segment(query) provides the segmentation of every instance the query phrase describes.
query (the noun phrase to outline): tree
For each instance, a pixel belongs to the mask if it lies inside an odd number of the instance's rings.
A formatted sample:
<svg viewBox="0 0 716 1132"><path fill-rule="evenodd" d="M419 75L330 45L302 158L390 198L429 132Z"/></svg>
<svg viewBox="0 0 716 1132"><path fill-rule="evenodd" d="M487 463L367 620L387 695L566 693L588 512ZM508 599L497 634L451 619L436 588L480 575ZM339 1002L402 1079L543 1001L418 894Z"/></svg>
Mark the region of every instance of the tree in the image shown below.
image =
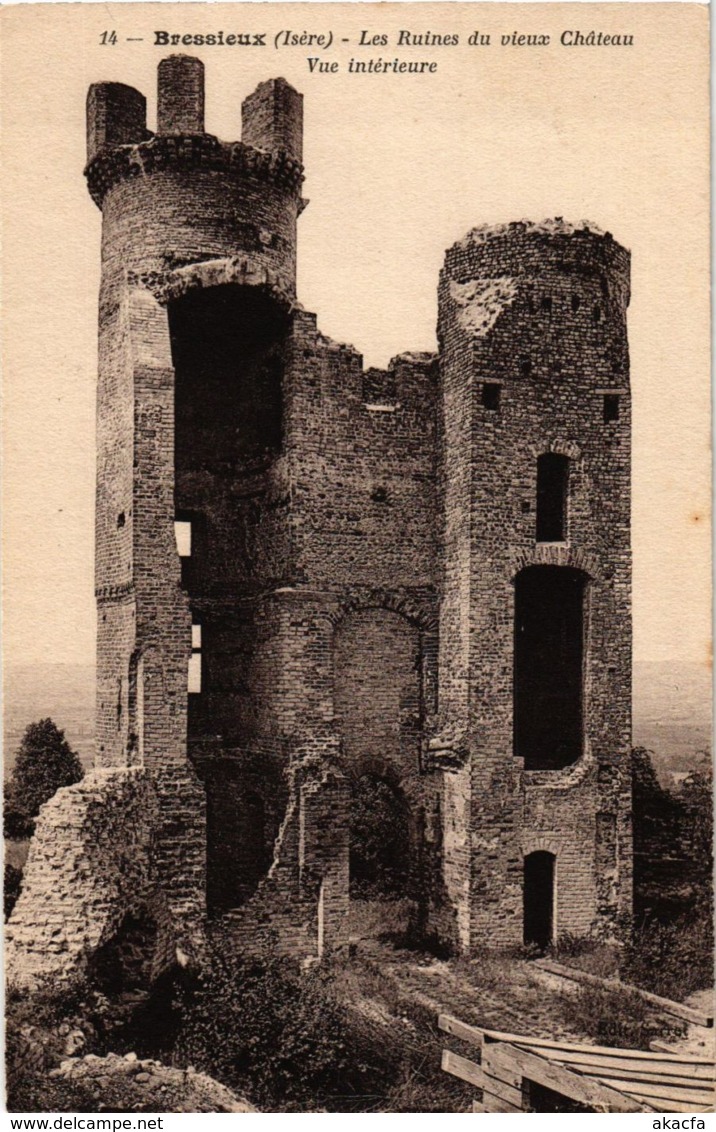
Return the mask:
<svg viewBox="0 0 716 1132"><path fill-rule="evenodd" d="M23 806L18 800L16 790L11 782L5 782L3 814L4 838L10 840L24 840L29 838L33 835L35 826L33 820L25 810Z"/></svg>
<svg viewBox="0 0 716 1132"><path fill-rule="evenodd" d="M72 750L65 739L64 732L57 727L51 719L47 718L28 725L18 751L7 794L12 808L30 819L36 817L41 806L53 796L58 789L76 783L82 779L84 771L78 755Z"/></svg>
<svg viewBox="0 0 716 1132"><path fill-rule="evenodd" d="M4 920L8 920L20 893L22 881L22 869L6 863L4 869L4 888L3 892L4 900Z"/></svg>

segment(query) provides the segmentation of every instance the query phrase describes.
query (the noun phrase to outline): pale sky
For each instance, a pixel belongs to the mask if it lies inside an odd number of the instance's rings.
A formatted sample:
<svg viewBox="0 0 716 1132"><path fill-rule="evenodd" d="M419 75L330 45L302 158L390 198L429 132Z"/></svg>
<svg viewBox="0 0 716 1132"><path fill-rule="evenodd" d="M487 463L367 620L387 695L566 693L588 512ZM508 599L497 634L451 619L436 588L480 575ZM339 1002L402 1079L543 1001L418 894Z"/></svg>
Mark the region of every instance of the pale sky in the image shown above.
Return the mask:
<svg viewBox="0 0 716 1132"><path fill-rule="evenodd" d="M5 663L89 662L94 658L93 537L97 290L99 282L100 216L84 185L86 89L92 81L120 81L140 88L148 99L149 126L154 126L156 65L170 50L153 46L154 32L265 31L268 48L174 48L201 56L207 68L207 129L228 141L240 137L240 102L263 79L282 75L304 94L307 209L299 221L299 298L327 335L354 344L369 365L384 365L396 352L435 349L436 287L443 251L476 224L553 216L594 222L632 250L632 302L629 313L633 400L633 526L635 658L705 663L710 640L708 90L707 8L692 4L520 5L244 5L169 4L26 5L3 10L4 616ZM413 76L347 74L350 56L436 60L437 74ZM561 31L574 28L635 35L633 48L560 47ZM337 44L329 51L271 46L279 29L332 32ZM459 33L460 47L395 48L397 31ZM515 32L550 34L549 48L501 47L500 35ZM338 74L309 73L310 54L340 62ZM389 36L388 46L359 48L361 30ZM491 47L469 47L466 39L476 30L492 35ZM100 33L116 29L118 43L101 47Z"/></svg>

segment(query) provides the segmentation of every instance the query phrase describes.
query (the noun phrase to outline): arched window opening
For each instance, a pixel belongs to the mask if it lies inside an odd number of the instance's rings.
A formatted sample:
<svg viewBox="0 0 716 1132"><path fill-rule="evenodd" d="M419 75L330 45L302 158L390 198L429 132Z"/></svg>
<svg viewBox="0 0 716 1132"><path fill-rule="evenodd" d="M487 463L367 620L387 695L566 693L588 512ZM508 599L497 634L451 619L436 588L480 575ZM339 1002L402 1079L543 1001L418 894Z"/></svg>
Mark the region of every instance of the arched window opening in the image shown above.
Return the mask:
<svg viewBox="0 0 716 1132"><path fill-rule="evenodd" d="M536 537L537 542L560 542L565 540L567 535L567 514L569 475L569 457L553 453L539 455L537 466L537 492Z"/></svg>
<svg viewBox="0 0 716 1132"><path fill-rule="evenodd" d="M129 727L127 745L130 764L143 765L144 749L144 659L138 652L134 652L130 658L128 682L128 705Z"/></svg>
<svg viewBox="0 0 716 1132"><path fill-rule="evenodd" d="M523 889L523 922L524 942L526 946L535 946L543 953L555 939L555 856L547 851L535 851L524 858Z"/></svg>
<svg viewBox="0 0 716 1132"><path fill-rule="evenodd" d="M513 691L514 695L514 752L523 759L526 770L560 769L581 758L583 747L583 699L584 609L586 575L575 569L565 567L533 566L521 571L515 582L514 655Z"/></svg>
<svg viewBox="0 0 716 1132"><path fill-rule="evenodd" d="M282 437L282 397L283 345L287 318L264 293L254 288L229 284L189 292L168 305L172 358L176 374L175 457L178 476L177 506L193 505L181 498L181 475L206 469L213 472L237 470L280 450Z"/></svg>

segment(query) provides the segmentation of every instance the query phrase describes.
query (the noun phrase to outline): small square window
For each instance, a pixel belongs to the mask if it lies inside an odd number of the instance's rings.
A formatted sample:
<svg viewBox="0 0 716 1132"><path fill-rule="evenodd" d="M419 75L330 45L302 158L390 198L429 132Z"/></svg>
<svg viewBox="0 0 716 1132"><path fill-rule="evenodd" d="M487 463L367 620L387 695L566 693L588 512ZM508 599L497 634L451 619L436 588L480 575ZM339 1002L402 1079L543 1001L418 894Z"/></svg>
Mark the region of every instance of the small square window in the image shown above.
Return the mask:
<svg viewBox="0 0 716 1132"><path fill-rule="evenodd" d="M605 424L614 422L619 419L620 411L620 397L616 394L605 394L603 402L603 418Z"/></svg>
<svg viewBox="0 0 716 1132"><path fill-rule="evenodd" d="M499 410L500 405L501 387L499 383L489 382L484 382L482 386L482 403L484 408L490 411L495 411Z"/></svg>

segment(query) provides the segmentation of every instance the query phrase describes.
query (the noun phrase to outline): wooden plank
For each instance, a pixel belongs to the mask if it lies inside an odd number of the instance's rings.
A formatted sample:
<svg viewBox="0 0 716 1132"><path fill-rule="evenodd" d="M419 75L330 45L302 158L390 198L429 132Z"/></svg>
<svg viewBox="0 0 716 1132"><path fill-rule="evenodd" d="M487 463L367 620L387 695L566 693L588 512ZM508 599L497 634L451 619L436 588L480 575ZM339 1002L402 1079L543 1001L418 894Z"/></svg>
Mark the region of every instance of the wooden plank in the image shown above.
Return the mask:
<svg viewBox="0 0 716 1132"><path fill-rule="evenodd" d="M486 1092L483 1097L483 1101L485 1112L492 1113L498 1113L523 1112L522 1106L516 1107L510 1102L502 1098Z"/></svg>
<svg viewBox="0 0 716 1132"><path fill-rule="evenodd" d="M524 1077L543 1085L567 1097L598 1111L617 1112L634 1112L643 1111L642 1105L631 1096L591 1078L571 1071L562 1065L516 1046L505 1044L491 1052L495 1069L501 1065L519 1069Z"/></svg>
<svg viewBox="0 0 716 1132"><path fill-rule="evenodd" d="M487 1074L481 1066L448 1050L442 1050L442 1069L454 1076L482 1090L485 1111L497 1111L501 1112L520 1111L522 1098L521 1089L517 1089L506 1083ZM490 1107L499 1104L508 1107Z"/></svg>
<svg viewBox="0 0 716 1132"><path fill-rule="evenodd" d="M633 1059L653 1060L656 1051L667 1055L659 1060L701 1068L714 1068L714 1060L676 1053L668 1046L656 1040L651 1042L651 1051L627 1050L584 1043L572 1043L480 1028L465 1023L451 1015L441 1014L438 1018L438 1025L440 1029L480 1048L487 1042L504 1042L548 1050L551 1049L578 1053L585 1052L604 1055L606 1057L616 1058L627 1056Z"/></svg>
<svg viewBox="0 0 716 1132"><path fill-rule="evenodd" d="M707 1092L713 1092L714 1086L712 1078L703 1078L690 1076L686 1074L679 1075L666 1072L644 1072L641 1068L625 1070L615 1066L580 1061L574 1066L576 1071L585 1073L602 1078L611 1078L627 1082L654 1084L658 1083L679 1086L685 1086ZM563 1063L569 1069L573 1063Z"/></svg>
<svg viewBox="0 0 716 1132"><path fill-rule="evenodd" d="M522 1105L522 1096L521 1077L519 1087L514 1086L497 1077L492 1074L488 1074L488 1081L485 1085L483 1091L483 1101L490 1095L497 1097L511 1104L517 1111L521 1111Z"/></svg>
<svg viewBox="0 0 716 1132"><path fill-rule="evenodd" d="M483 1048L484 1032L480 1029L465 1023L450 1015L441 1013L438 1017L438 1025L439 1029L475 1046L479 1049Z"/></svg>
<svg viewBox="0 0 716 1132"><path fill-rule="evenodd" d="M649 1111L660 1112L670 1112L691 1113L712 1112L712 1108L705 1109L703 1105L684 1102L671 1102L672 1107L668 1107L659 1103L652 1098L641 1098L638 1093L631 1094L637 1099L642 1099L644 1104L649 1106Z"/></svg>
<svg viewBox="0 0 716 1132"><path fill-rule="evenodd" d="M502 1042L533 1048L539 1053L543 1050L549 1050L580 1053L585 1051L614 1058L623 1057L625 1054L632 1058L654 1061L658 1060L689 1065L714 1067L714 1060L707 1058L696 1058L690 1055L671 1053L667 1051L657 1057L654 1051L625 1050L619 1048L594 1045L587 1043L572 1043L490 1030L482 1031L485 1043Z"/></svg>
<svg viewBox="0 0 716 1132"><path fill-rule="evenodd" d="M608 1069L619 1075L629 1076L633 1072L653 1076L670 1075L690 1080L714 1081L714 1063L697 1063L674 1062L660 1059L654 1055L654 1060L648 1060L631 1055L640 1051L614 1051L618 1056L610 1056L599 1053L593 1053L589 1046L584 1046L580 1052L576 1053L553 1050L542 1050L536 1051L542 1056L569 1066L574 1066L589 1072L590 1067Z"/></svg>
<svg viewBox="0 0 716 1132"><path fill-rule="evenodd" d="M655 1098L666 1101L708 1105L709 1099L713 1100L713 1092L703 1092L680 1086L675 1087L657 1083L634 1083L634 1089L624 1082L624 1090L632 1094L636 1092L642 1097ZM597 1076L595 1080L605 1080ZM614 1083L609 1080L606 1080L607 1084Z"/></svg>
<svg viewBox="0 0 716 1132"><path fill-rule="evenodd" d="M481 1066L445 1048L442 1052L441 1068L446 1072L482 1090L489 1086L489 1079Z"/></svg>
<svg viewBox="0 0 716 1132"><path fill-rule="evenodd" d="M651 993L635 986L623 983L616 979L607 979L546 959L533 961L538 968L575 982L607 989L621 989L634 994L664 1012L702 1027L711 1028L714 1022L713 1015L708 1015L676 1002Z"/></svg>
<svg viewBox="0 0 716 1132"><path fill-rule="evenodd" d="M498 1045L486 1046L483 1052L482 1066L485 1072L493 1077L497 1077L513 1088L521 1090L522 1086L522 1072L516 1067L507 1067L499 1058L496 1062L492 1055L495 1050L500 1051L502 1047Z"/></svg>
<svg viewBox="0 0 716 1132"><path fill-rule="evenodd" d="M472 1106L472 1112L474 1113L476 1112L483 1113L487 1111L483 1105L477 1101L473 1101Z"/></svg>

